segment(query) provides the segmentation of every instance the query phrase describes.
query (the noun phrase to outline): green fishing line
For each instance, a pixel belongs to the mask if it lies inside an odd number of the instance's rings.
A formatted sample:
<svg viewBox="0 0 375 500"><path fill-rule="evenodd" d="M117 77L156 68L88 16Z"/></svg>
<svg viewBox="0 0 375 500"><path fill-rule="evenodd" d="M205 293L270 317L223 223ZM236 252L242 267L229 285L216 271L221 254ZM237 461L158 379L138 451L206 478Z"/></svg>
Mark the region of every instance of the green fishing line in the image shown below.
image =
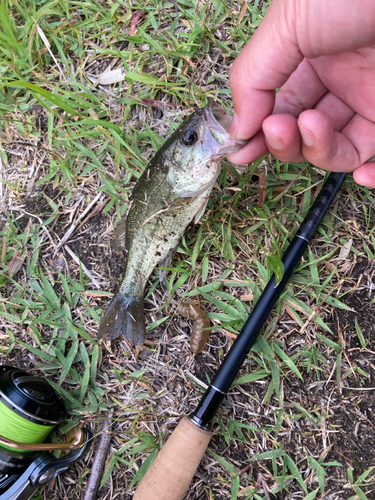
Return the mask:
<svg viewBox="0 0 375 500"><path fill-rule="evenodd" d="M43 443L46 438L55 426L40 425L23 418L11 410L0 401L0 435L19 442L30 443ZM3 448L13 449L2 444ZM17 450L21 452L25 450Z"/></svg>

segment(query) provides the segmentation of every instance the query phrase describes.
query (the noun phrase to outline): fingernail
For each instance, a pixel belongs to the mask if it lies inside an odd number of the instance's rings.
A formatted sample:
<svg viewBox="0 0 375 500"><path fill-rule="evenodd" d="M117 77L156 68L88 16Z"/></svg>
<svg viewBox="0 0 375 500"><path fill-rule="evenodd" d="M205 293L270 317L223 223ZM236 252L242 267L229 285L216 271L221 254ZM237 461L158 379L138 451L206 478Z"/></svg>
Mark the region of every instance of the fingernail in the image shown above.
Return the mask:
<svg viewBox="0 0 375 500"><path fill-rule="evenodd" d="M314 135L309 131L300 126L300 130L302 138L303 143L307 146L309 147L313 146L315 139Z"/></svg>
<svg viewBox="0 0 375 500"><path fill-rule="evenodd" d="M268 134L265 134L266 139L269 145L272 149L279 150L283 148L283 142L281 138L267 133Z"/></svg>
<svg viewBox="0 0 375 500"><path fill-rule="evenodd" d="M237 137L238 125L238 117L236 113L234 112L231 123L229 129L229 133L233 138L238 139Z"/></svg>

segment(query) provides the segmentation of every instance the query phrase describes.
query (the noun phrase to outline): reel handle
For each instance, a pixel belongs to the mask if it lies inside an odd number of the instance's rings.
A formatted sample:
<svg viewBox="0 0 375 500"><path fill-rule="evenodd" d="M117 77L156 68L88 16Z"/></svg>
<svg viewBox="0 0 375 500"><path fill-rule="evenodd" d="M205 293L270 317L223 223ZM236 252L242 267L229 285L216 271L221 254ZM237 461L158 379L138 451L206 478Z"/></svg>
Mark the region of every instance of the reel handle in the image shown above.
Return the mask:
<svg viewBox="0 0 375 500"><path fill-rule="evenodd" d="M69 431L67 435L67 443L25 443L16 441L5 437L0 434L0 446L3 445L11 448L15 450L42 451L69 450L79 449L83 446L86 440L86 435L85 430L77 426Z"/></svg>
<svg viewBox="0 0 375 500"><path fill-rule="evenodd" d="M153 462L140 483L132 500L182 500L204 454L213 433L202 429L195 424L185 416L179 423Z"/></svg>
<svg viewBox="0 0 375 500"><path fill-rule="evenodd" d="M38 489L66 470L71 466L82 458L88 450L91 445L92 433L87 429L81 429L84 436L84 443L81 448L70 451L67 455L60 459L56 459L51 453L47 452L43 453L35 459L16 481L0 496L0 500L30 500Z"/></svg>

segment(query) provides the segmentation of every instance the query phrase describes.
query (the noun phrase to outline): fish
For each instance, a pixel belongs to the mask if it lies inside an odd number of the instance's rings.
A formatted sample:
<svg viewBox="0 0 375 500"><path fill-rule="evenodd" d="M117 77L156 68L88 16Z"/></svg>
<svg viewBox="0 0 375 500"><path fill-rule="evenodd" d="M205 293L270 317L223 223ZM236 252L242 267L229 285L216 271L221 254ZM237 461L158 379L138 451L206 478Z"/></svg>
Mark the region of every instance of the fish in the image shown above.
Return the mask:
<svg viewBox="0 0 375 500"><path fill-rule="evenodd" d="M147 281L156 266L163 267L172 260L175 251L188 225L194 220L198 222L205 210L210 194L220 172L221 158L241 148L247 142L233 139L228 132L232 116L220 104L210 100L206 107L199 109L188 116L155 154L134 186L130 199L130 204L127 214L117 225L113 234L114 247L125 251L127 258L122 284L106 310L99 326L98 339L113 340L122 335L136 346L144 343L146 331L144 308L144 293Z"/></svg>
<svg viewBox="0 0 375 500"><path fill-rule="evenodd" d="M193 320L190 344L191 350L194 354L198 354L202 352L206 346L210 333L211 322L206 313L206 311L201 308L197 302L187 300L180 304L177 310L179 313L189 317Z"/></svg>

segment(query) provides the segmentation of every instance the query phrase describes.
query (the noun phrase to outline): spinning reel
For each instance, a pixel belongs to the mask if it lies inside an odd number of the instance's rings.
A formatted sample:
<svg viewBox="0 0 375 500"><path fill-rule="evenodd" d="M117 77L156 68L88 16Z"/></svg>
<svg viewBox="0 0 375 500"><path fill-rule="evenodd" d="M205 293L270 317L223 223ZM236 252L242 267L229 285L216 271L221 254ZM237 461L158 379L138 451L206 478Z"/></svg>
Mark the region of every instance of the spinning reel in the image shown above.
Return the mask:
<svg viewBox="0 0 375 500"><path fill-rule="evenodd" d="M91 442L91 434L89 430L77 427L71 429L67 436L67 443L43 443L54 427L65 420L67 414L64 402L57 394L46 380L29 374L22 370L8 366L0 366L0 500L30 500L38 488L47 483L81 459L88 450ZM58 459L50 452L56 450L70 450L66 455Z"/></svg>

